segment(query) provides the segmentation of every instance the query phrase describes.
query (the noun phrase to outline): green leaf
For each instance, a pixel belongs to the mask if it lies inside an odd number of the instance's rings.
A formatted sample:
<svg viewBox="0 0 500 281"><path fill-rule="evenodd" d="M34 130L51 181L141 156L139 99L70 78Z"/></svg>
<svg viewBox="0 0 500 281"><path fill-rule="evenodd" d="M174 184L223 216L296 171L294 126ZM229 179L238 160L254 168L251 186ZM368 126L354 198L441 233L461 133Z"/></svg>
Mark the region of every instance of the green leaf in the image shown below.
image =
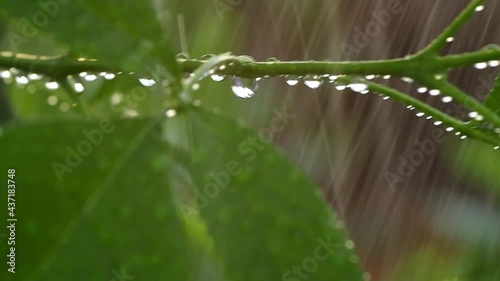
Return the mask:
<svg viewBox="0 0 500 281"><path fill-rule="evenodd" d="M16 239L16 280L119 280L116 274L125 274L139 280L187 280L188 262L185 252L186 245L184 231L173 203L167 176L168 166L166 146L162 138L162 126L158 119L146 118L133 120L107 120L85 121L77 119L70 120L46 121L3 128L0 139L1 171L5 189L7 181L7 169L15 169ZM0 280L11 280L12 274L6 271L7 254L3 245L0 260L4 267L0 274ZM5 224L7 212L6 188L0 201L0 218Z"/></svg>
<svg viewBox="0 0 500 281"><path fill-rule="evenodd" d="M15 52L23 52L35 38L41 37L50 40L46 33L52 34L63 43L68 44L70 55L75 55L96 58L112 66L122 67L130 71L145 71L144 67L148 65L151 71L157 71L157 62L159 61L177 81L180 77L179 71L175 61L175 54L170 43L168 35L161 27L152 2L130 1L103 1L81 0L76 1L60 0L46 0L21 3L14 1L8 1L1 7L2 11L14 19L15 29L6 33L5 45Z"/></svg>
<svg viewBox="0 0 500 281"><path fill-rule="evenodd" d="M340 275L342 280L362 280L362 272L350 247L353 242L346 240L342 222L337 221L325 203L321 198L318 191L303 174L269 144L261 141L251 130L224 117L204 111L193 110L189 112L192 131L192 178L196 187L194 200L207 224L210 233L214 240L216 250L225 262L225 269L228 279L233 281L250 280L329 280ZM286 117L286 108L281 113L277 113L271 122L273 128L283 127L294 119Z"/></svg>
<svg viewBox="0 0 500 281"><path fill-rule="evenodd" d="M496 80L486 100L485 101L485 106L486 106L495 112L500 115L500 75L499 75Z"/></svg>

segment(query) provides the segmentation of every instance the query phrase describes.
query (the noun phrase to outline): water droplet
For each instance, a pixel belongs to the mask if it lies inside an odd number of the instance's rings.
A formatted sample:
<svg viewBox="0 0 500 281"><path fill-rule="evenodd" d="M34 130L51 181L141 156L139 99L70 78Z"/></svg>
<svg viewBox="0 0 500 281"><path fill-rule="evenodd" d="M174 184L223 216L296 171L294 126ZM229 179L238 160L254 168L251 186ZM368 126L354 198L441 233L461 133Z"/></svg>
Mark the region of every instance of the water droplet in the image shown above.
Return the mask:
<svg viewBox="0 0 500 281"><path fill-rule="evenodd" d="M58 98L56 96L52 95L48 97L47 101L49 105L53 105L52 106L57 104L58 100Z"/></svg>
<svg viewBox="0 0 500 281"><path fill-rule="evenodd" d="M444 76L441 74L436 74L435 76L434 74L434 79L438 80L442 80Z"/></svg>
<svg viewBox="0 0 500 281"><path fill-rule="evenodd" d="M89 74L83 77L86 81L92 82L90 81L95 81L97 78L98 77L94 74Z"/></svg>
<svg viewBox="0 0 500 281"><path fill-rule="evenodd" d="M192 85L192 90L195 91L199 90L200 88L200 84L196 83Z"/></svg>
<svg viewBox="0 0 500 281"><path fill-rule="evenodd" d="M417 117L421 117L425 115L426 114L422 112L418 112L416 115Z"/></svg>
<svg viewBox="0 0 500 281"><path fill-rule="evenodd" d="M444 122L440 121L437 121L433 123L435 124L433 125L438 126L440 125Z"/></svg>
<svg viewBox="0 0 500 281"><path fill-rule="evenodd" d="M454 41L454 37L448 37L447 39L446 37L446 42L448 42L449 43Z"/></svg>
<svg viewBox="0 0 500 281"><path fill-rule="evenodd" d="M385 80L387 80L391 78L391 75L384 75L382 78Z"/></svg>
<svg viewBox="0 0 500 281"><path fill-rule="evenodd" d="M492 60L494 61L489 61L488 64L490 67L498 67L500 64L500 60Z"/></svg>
<svg viewBox="0 0 500 281"><path fill-rule="evenodd" d="M461 132L456 132L455 134L456 136L460 136L461 134Z"/></svg>
<svg viewBox="0 0 500 281"><path fill-rule="evenodd" d="M389 96L385 96L384 95L383 100L388 100L391 98Z"/></svg>
<svg viewBox="0 0 500 281"><path fill-rule="evenodd" d="M58 82L54 81L50 81L45 83L45 87L49 90L55 90L59 88L59 86Z"/></svg>
<svg viewBox="0 0 500 281"><path fill-rule="evenodd" d="M31 73L27 75L28 79L33 80L38 80L42 79L42 75L35 73Z"/></svg>
<svg viewBox="0 0 500 281"><path fill-rule="evenodd" d="M360 83L353 83L349 85L349 87L352 91L360 93L363 93L368 90L368 86L366 84Z"/></svg>
<svg viewBox="0 0 500 281"><path fill-rule="evenodd" d="M16 75L15 80L18 85L25 85L29 84L29 79L25 76L17 76Z"/></svg>
<svg viewBox="0 0 500 281"><path fill-rule="evenodd" d="M170 118L175 116L177 115L177 111L174 109L170 109L165 112L166 117Z"/></svg>
<svg viewBox="0 0 500 281"><path fill-rule="evenodd" d="M462 135L460 138L460 139L465 140L467 137L468 136Z"/></svg>
<svg viewBox="0 0 500 281"><path fill-rule="evenodd" d="M334 75L330 75L332 76L328 76L328 78L330 83L334 83L338 78L340 76Z"/></svg>
<svg viewBox="0 0 500 281"><path fill-rule="evenodd" d="M468 115L470 118L475 118L479 115L478 112L469 112Z"/></svg>
<svg viewBox="0 0 500 281"><path fill-rule="evenodd" d="M350 250L354 249L355 245L353 241L351 240L347 240L345 243L345 247Z"/></svg>
<svg viewBox="0 0 500 281"><path fill-rule="evenodd" d="M189 54L185 53L180 53L176 55L176 59L179 60L189 60L190 58Z"/></svg>
<svg viewBox="0 0 500 281"><path fill-rule="evenodd" d="M454 130L454 128L452 127L447 127L445 130L448 132L450 132Z"/></svg>
<svg viewBox="0 0 500 281"><path fill-rule="evenodd" d="M233 84L231 87L232 90L235 95L241 98L247 99L252 97L255 93L258 88L258 82L254 79L255 80L249 79L245 79L245 80L239 77L234 77L233 80Z"/></svg>
<svg viewBox="0 0 500 281"><path fill-rule="evenodd" d="M426 93L428 89L425 87L421 87L417 89L417 92L420 93Z"/></svg>
<svg viewBox="0 0 500 281"><path fill-rule="evenodd" d="M210 59L216 55L214 54L205 54L201 56L200 59L201 60L206 61Z"/></svg>
<svg viewBox="0 0 500 281"><path fill-rule="evenodd" d="M139 78L139 82L144 86L146 87L150 87L156 84L156 81L152 79L144 78Z"/></svg>
<svg viewBox="0 0 500 281"><path fill-rule="evenodd" d="M290 86L294 86L298 84L299 82L299 78L294 76L288 76L286 79L286 83Z"/></svg>
<svg viewBox="0 0 500 281"><path fill-rule="evenodd" d="M2 78L6 79L11 78L12 75L10 71L9 70L5 70L1 72L0 75Z"/></svg>
<svg viewBox="0 0 500 281"><path fill-rule="evenodd" d="M443 104L444 103L448 103L452 101L453 99L452 97L448 96L444 97L442 99Z"/></svg>
<svg viewBox="0 0 500 281"><path fill-rule="evenodd" d="M338 85L335 87L338 91L342 91L346 89L348 87L345 85Z"/></svg>
<svg viewBox="0 0 500 281"><path fill-rule="evenodd" d="M495 133L500 134L500 128L495 128L494 131Z"/></svg>
<svg viewBox="0 0 500 281"><path fill-rule="evenodd" d="M76 82L73 86L76 92L79 93L83 93L85 89L82 83Z"/></svg>
<svg viewBox="0 0 500 281"><path fill-rule="evenodd" d="M476 63L474 66L475 68L480 70L484 69L488 67L488 63L484 62L479 62L481 63Z"/></svg>
<svg viewBox="0 0 500 281"><path fill-rule="evenodd" d="M86 72L81 72L80 74L79 72L79 77L83 77L82 78L88 75L88 73Z"/></svg>
<svg viewBox="0 0 500 281"><path fill-rule="evenodd" d="M500 146L496 146L495 148L494 146L494 150L499 150L500 148Z"/></svg>
<svg viewBox="0 0 500 281"><path fill-rule="evenodd" d="M315 78L311 79L309 78L304 81L304 84L308 87L312 89L316 89L320 87L322 85L323 81L318 79L316 76Z"/></svg>
<svg viewBox="0 0 500 281"><path fill-rule="evenodd" d="M213 74L210 76L213 81L218 82L222 81L226 78L225 77L224 75Z"/></svg>
<svg viewBox="0 0 500 281"><path fill-rule="evenodd" d="M481 6L477 6L475 9L476 12L479 12L484 10L484 5L480 5Z"/></svg>
<svg viewBox="0 0 500 281"><path fill-rule="evenodd" d="M437 96L440 95L441 91L440 93L440 90L436 89L432 89L429 91L429 95L433 96Z"/></svg>
<svg viewBox="0 0 500 281"><path fill-rule="evenodd" d="M426 119L428 120L432 119L432 116L427 116Z"/></svg>
<svg viewBox="0 0 500 281"><path fill-rule="evenodd" d="M402 77L401 80L408 83L413 83L414 81L412 78L408 77Z"/></svg>
<svg viewBox="0 0 500 281"><path fill-rule="evenodd" d="M221 70L222 71L226 69L226 66L225 65L221 65L219 68L219 70Z"/></svg>
<svg viewBox="0 0 500 281"><path fill-rule="evenodd" d="M364 77L368 80L373 80L375 77L375 75L368 75Z"/></svg>
<svg viewBox="0 0 500 281"><path fill-rule="evenodd" d="M483 121L484 119L485 118L481 115L477 115L474 119L477 121Z"/></svg>
<svg viewBox="0 0 500 281"><path fill-rule="evenodd" d="M115 78L117 76L113 73L105 73L103 77L107 80L111 80Z"/></svg>

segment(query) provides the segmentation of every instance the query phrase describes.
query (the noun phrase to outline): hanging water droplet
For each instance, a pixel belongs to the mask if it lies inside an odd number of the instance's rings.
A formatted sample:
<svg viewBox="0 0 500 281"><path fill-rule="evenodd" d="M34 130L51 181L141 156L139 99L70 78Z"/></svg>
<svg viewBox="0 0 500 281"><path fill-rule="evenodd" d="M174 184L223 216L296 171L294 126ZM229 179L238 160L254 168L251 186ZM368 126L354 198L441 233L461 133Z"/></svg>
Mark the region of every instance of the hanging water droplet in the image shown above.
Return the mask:
<svg viewBox="0 0 500 281"><path fill-rule="evenodd" d="M329 76L328 78L330 82L330 83L334 83L338 78L340 76L334 75Z"/></svg>
<svg viewBox="0 0 500 281"><path fill-rule="evenodd" d="M83 77L86 81L92 82L90 81L95 81L97 78L98 77L94 74L89 74Z"/></svg>
<svg viewBox="0 0 500 281"><path fill-rule="evenodd" d="M102 76L107 80L111 80L115 78L117 76L113 73L106 73Z"/></svg>
<svg viewBox="0 0 500 281"><path fill-rule="evenodd" d="M76 82L73 86L76 92L79 93L83 93L85 89L82 83Z"/></svg>
<svg viewBox="0 0 500 281"><path fill-rule="evenodd" d="M385 80L387 80L391 78L391 75L384 75L382 78Z"/></svg>
<svg viewBox="0 0 500 281"><path fill-rule="evenodd" d="M10 71L9 70L5 70L1 72L0 75L2 78L6 79L11 78L12 75Z"/></svg>
<svg viewBox="0 0 500 281"><path fill-rule="evenodd" d="M494 146L494 150L499 150L500 148L500 146L496 146L495 148Z"/></svg>
<svg viewBox="0 0 500 281"><path fill-rule="evenodd" d="M226 78L225 77L224 75L213 74L210 76L213 81L218 82L222 81Z"/></svg>
<svg viewBox="0 0 500 281"><path fill-rule="evenodd" d="M156 84L156 81L152 79L144 78L139 78L139 82L144 86L146 87L150 87Z"/></svg>
<svg viewBox="0 0 500 281"><path fill-rule="evenodd" d="M88 75L88 73L86 72L81 72L80 74L79 72L79 77L83 77L82 78Z"/></svg>
<svg viewBox="0 0 500 281"><path fill-rule="evenodd" d="M219 67L220 68L218 69L222 71L226 69L226 65L222 65Z"/></svg>
<svg viewBox="0 0 500 281"><path fill-rule="evenodd" d="M366 84L360 83L353 83L348 85L351 90L355 92L362 93L368 90L368 86Z"/></svg>
<svg viewBox="0 0 500 281"><path fill-rule="evenodd" d="M428 120L432 119L432 116L427 116L426 119Z"/></svg>
<svg viewBox="0 0 500 281"><path fill-rule="evenodd" d="M432 89L429 91L429 95L433 96L437 96L440 95L441 91L440 93L440 90L436 89Z"/></svg>
<svg viewBox="0 0 500 281"><path fill-rule="evenodd" d="M205 61L209 60L210 59L216 55L214 54L205 54L201 56L200 59L200 60Z"/></svg>
<svg viewBox="0 0 500 281"><path fill-rule="evenodd" d="M445 77L441 74L436 74L435 76L434 74L434 79L439 80L441 80Z"/></svg>
<svg viewBox="0 0 500 281"><path fill-rule="evenodd" d="M304 84L308 87L312 89L316 89L320 87L322 85L323 81L324 80L320 80L318 77L315 77L311 78L306 78L306 81L305 79Z"/></svg>
<svg viewBox="0 0 500 281"><path fill-rule="evenodd" d="M408 83L413 83L414 81L412 78L408 77L402 77L401 80Z"/></svg>
<svg viewBox="0 0 500 281"><path fill-rule="evenodd" d="M383 100L388 100L391 98L389 96L385 96L384 95Z"/></svg>
<svg viewBox="0 0 500 281"><path fill-rule="evenodd" d="M447 127L445 130L448 132L450 132L454 130L454 128L452 127Z"/></svg>
<svg viewBox="0 0 500 281"><path fill-rule="evenodd" d="M454 37L448 37L447 39L446 37L446 42L450 43L454 41Z"/></svg>
<svg viewBox="0 0 500 281"><path fill-rule="evenodd" d="M364 77L368 80L373 80L375 77L375 75L368 75Z"/></svg>
<svg viewBox="0 0 500 281"><path fill-rule="evenodd" d="M15 80L18 85L25 85L29 84L29 79L25 76L17 76L16 75Z"/></svg>
<svg viewBox="0 0 500 281"><path fill-rule="evenodd" d="M448 103L452 101L453 99L453 98L449 96L446 96L442 98L442 102L444 103Z"/></svg>
<svg viewBox="0 0 500 281"><path fill-rule="evenodd" d="M338 85L334 88L336 88L336 90L341 91L345 90L347 87L346 85Z"/></svg>
<svg viewBox="0 0 500 281"><path fill-rule="evenodd" d="M416 115L417 117L421 117L425 115L426 114L422 112L418 112Z"/></svg>
<svg viewBox="0 0 500 281"><path fill-rule="evenodd" d="M435 124L433 125L438 126L440 125L444 122L440 121L437 121L433 123Z"/></svg>
<svg viewBox="0 0 500 281"><path fill-rule="evenodd" d="M50 81L45 83L45 87L49 90L55 90L59 88L59 86L58 82L54 81Z"/></svg>
<svg viewBox="0 0 500 281"><path fill-rule="evenodd" d="M465 140L467 137L468 136L462 135L460 138L460 139Z"/></svg>
<svg viewBox="0 0 500 281"><path fill-rule="evenodd" d="M290 86L294 86L298 84L299 82L299 78L295 76L287 76L286 81L286 83Z"/></svg>
<svg viewBox="0 0 500 281"><path fill-rule="evenodd" d="M418 93L426 93L428 89L425 87L419 87L417 90Z"/></svg>
<svg viewBox="0 0 500 281"><path fill-rule="evenodd" d="M245 79L245 80L239 77L234 77L233 80L233 84L231 88L234 94L238 97L246 99L251 98L255 93L258 88L258 82L254 79Z"/></svg>
<svg viewBox="0 0 500 281"><path fill-rule="evenodd" d="M200 84L196 83L192 85L192 90L195 91L199 90L200 88Z"/></svg>
<svg viewBox="0 0 500 281"><path fill-rule="evenodd" d="M460 136L461 134L461 132L456 132L455 134L456 136Z"/></svg>
<svg viewBox="0 0 500 281"><path fill-rule="evenodd" d="M27 75L28 79L33 80L40 80L42 79L42 75L35 73L31 73Z"/></svg>
<svg viewBox="0 0 500 281"><path fill-rule="evenodd" d="M482 62L474 64L474 66L475 68L480 70L484 69L488 67L488 63L484 62Z"/></svg>
<svg viewBox="0 0 500 281"><path fill-rule="evenodd" d="M477 115L474 119L477 121L483 121L484 119L485 118L481 115Z"/></svg>
<svg viewBox="0 0 500 281"><path fill-rule="evenodd" d="M477 112L469 112L468 115L470 118L475 118L480 114Z"/></svg>
<svg viewBox="0 0 500 281"><path fill-rule="evenodd" d="M180 53L176 55L176 59L179 60L189 60L190 58L189 54L185 53Z"/></svg>
<svg viewBox="0 0 500 281"><path fill-rule="evenodd" d="M170 109L165 112L166 117L170 118L175 116L177 115L177 111L174 109Z"/></svg>
<svg viewBox="0 0 500 281"><path fill-rule="evenodd" d="M480 5L481 6L477 6L475 9L476 12L479 12L484 10L484 5Z"/></svg>
<svg viewBox="0 0 500 281"><path fill-rule="evenodd" d="M490 67L496 67L500 66L500 60L492 60L494 61L489 61L488 64Z"/></svg>

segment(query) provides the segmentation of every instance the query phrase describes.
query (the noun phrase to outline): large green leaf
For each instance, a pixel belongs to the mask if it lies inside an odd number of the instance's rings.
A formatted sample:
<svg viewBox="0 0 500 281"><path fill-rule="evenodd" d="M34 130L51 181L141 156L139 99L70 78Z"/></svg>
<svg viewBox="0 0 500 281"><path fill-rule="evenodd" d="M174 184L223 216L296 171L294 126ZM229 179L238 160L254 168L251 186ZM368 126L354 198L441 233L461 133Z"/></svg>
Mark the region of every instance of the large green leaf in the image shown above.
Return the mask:
<svg viewBox="0 0 500 281"><path fill-rule="evenodd" d="M337 221L314 187L305 176L292 165L269 144L261 141L251 130L227 118L201 110L194 110L189 113L192 131L192 175L195 187L194 200L207 224L219 255L223 258L228 279L233 281L250 280L362 280L362 272L351 249L353 245L352 241L346 240L342 223ZM277 130L293 120L285 113L277 113L271 122L271 127Z"/></svg>
<svg viewBox="0 0 500 281"><path fill-rule="evenodd" d="M82 0L71 1L65 0L44 0L27 2L9 1L2 5L1 10L15 20L17 29L6 33L6 44L13 52L21 52L29 46L33 38L40 37L47 33L52 34L62 42L67 44L73 54L96 58L112 66L120 66L132 71L143 71L145 66L149 66L149 71L157 71L158 69L156 61L160 61L177 80L180 76L175 60L175 55L170 44L168 30L161 25L157 18L169 18L165 13L165 6L161 16L157 16L156 7L152 6L155 1L104 1ZM50 37L45 36L46 40L50 40Z"/></svg>
<svg viewBox="0 0 500 281"><path fill-rule="evenodd" d="M498 76L485 102L485 105L489 108L495 112L500 115L500 76Z"/></svg>
<svg viewBox="0 0 500 281"><path fill-rule="evenodd" d="M15 196L16 238L16 275L6 272L7 252L2 240L0 262L4 267L0 274L0 280L113 280L133 280L116 277L122 273L137 280L186 280L189 272L184 231L174 206L167 176L168 166L167 151L162 135L161 122L155 117L133 120L98 120L94 121L70 120L46 121L14 126L2 130L0 140L0 170L3 174L3 192L0 203L2 225L6 223L7 207L7 169L15 169L16 192Z"/></svg>

